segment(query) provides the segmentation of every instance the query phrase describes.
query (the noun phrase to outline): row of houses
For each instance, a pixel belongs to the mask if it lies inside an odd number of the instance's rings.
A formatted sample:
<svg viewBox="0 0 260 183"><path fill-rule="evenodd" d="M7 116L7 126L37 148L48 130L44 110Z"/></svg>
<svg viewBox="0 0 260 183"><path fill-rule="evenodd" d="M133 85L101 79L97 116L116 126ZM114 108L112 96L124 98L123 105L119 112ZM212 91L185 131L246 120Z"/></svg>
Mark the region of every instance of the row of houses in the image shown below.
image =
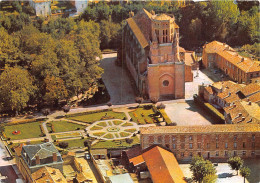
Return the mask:
<svg viewBox="0 0 260 183"><path fill-rule="evenodd" d="M217 108L224 113L226 123L230 124L243 123L260 123L260 83L252 83L247 85L241 84L236 83L232 81L224 81L222 82L216 82L210 85L206 86L199 86L199 96Z"/></svg>

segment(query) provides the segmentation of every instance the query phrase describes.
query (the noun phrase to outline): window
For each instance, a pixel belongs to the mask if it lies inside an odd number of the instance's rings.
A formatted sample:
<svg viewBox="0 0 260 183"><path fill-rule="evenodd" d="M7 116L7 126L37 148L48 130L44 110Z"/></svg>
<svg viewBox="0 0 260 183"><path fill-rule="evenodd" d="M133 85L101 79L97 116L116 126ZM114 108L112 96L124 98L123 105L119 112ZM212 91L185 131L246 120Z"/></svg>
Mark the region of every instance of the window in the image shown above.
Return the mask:
<svg viewBox="0 0 260 183"><path fill-rule="evenodd" d="M158 143L162 143L162 137L160 136L158 136Z"/></svg>
<svg viewBox="0 0 260 183"><path fill-rule="evenodd" d="M255 155L255 151L251 151L251 156L254 157Z"/></svg>
<svg viewBox="0 0 260 183"><path fill-rule="evenodd" d="M234 151L234 156L237 156L237 151Z"/></svg>
<svg viewBox="0 0 260 183"><path fill-rule="evenodd" d="M182 151L181 153L181 157L184 157L184 153Z"/></svg>
<svg viewBox="0 0 260 183"><path fill-rule="evenodd" d="M228 156L228 151L225 151L225 156Z"/></svg>
<svg viewBox="0 0 260 183"><path fill-rule="evenodd" d="M193 139L192 136L189 136L189 140L192 140Z"/></svg>
<svg viewBox="0 0 260 183"><path fill-rule="evenodd" d="M216 144L216 148L219 148L219 146L217 142Z"/></svg>
<svg viewBox="0 0 260 183"><path fill-rule="evenodd" d="M163 82L163 86L167 87L169 85L169 81L168 80L164 80Z"/></svg>
<svg viewBox="0 0 260 183"><path fill-rule="evenodd" d="M191 158L193 155L193 153L191 151L189 155Z"/></svg>
<svg viewBox="0 0 260 183"><path fill-rule="evenodd" d="M252 148L255 148L255 142L252 142Z"/></svg>
<svg viewBox="0 0 260 183"><path fill-rule="evenodd" d="M166 148L169 148L171 146L168 144L166 144Z"/></svg>
<svg viewBox="0 0 260 183"><path fill-rule="evenodd" d="M252 137L252 141L256 140L255 139L255 135L253 133Z"/></svg>
<svg viewBox="0 0 260 183"><path fill-rule="evenodd" d="M220 156L219 155L219 152L217 150L216 152L216 157Z"/></svg>
<svg viewBox="0 0 260 183"><path fill-rule="evenodd" d="M234 140L237 140L237 135L234 135Z"/></svg>
<svg viewBox="0 0 260 183"><path fill-rule="evenodd" d="M244 157L246 155L246 151L243 151L242 154Z"/></svg>
<svg viewBox="0 0 260 183"><path fill-rule="evenodd" d="M210 144L208 142L207 144L207 148L209 149L210 148Z"/></svg>
<svg viewBox="0 0 260 183"><path fill-rule="evenodd" d="M220 140L219 139L219 135L216 135L216 141Z"/></svg>
<svg viewBox="0 0 260 183"><path fill-rule="evenodd" d="M201 143L198 143L198 148L201 148Z"/></svg>
<svg viewBox="0 0 260 183"><path fill-rule="evenodd" d="M237 143L235 141L234 146L234 148L237 148Z"/></svg>
<svg viewBox="0 0 260 183"><path fill-rule="evenodd" d="M185 146L182 142L181 147L183 150Z"/></svg>
<svg viewBox="0 0 260 183"><path fill-rule="evenodd" d="M172 137L172 138L173 143L176 139L175 137Z"/></svg>
<svg viewBox="0 0 260 183"><path fill-rule="evenodd" d="M243 143L243 148L247 147L246 146L246 143L244 141Z"/></svg>
<svg viewBox="0 0 260 183"><path fill-rule="evenodd" d="M173 144L173 149L176 149L176 144Z"/></svg>
<svg viewBox="0 0 260 183"><path fill-rule="evenodd" d="M193 146L190 142L189 147L191 150L193 147Z"/></svg>
<svg viewBox="0 0 260 183"><path fill-rule="evenodd" d="M201 152L198 152L198 156L201 156Z"/></svg>

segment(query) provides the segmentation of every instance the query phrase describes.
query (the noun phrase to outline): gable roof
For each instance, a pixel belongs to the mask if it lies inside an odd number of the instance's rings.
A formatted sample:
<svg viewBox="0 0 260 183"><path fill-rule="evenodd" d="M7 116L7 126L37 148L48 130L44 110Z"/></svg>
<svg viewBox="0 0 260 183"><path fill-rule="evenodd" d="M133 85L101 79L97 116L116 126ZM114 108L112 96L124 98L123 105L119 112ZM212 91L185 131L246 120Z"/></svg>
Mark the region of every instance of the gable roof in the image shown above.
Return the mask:
<svg viewBox="0 0 260 183"><path fill-rule="evenodd" d="M131 164L132 162L134 166L138 165L145 162L142 155L139 155L139 156L129 159L129 161Z"/></svg>
<svg viewBox="0 0 260 183"><path fill-rule="evenodd" d="M60 171L59 169L49 167L45 166L44 167L38 170L31 175L35 183L47 183L45 182L49 181L49 183L67 183L66 179L64 177Z"/></svg>
<svg viewBox="0 0 260 183"><path fill-rule="evenodd" d="M143 153L143 157L145 161L149 171L151 175L152 181L155 183L160 183L164 182L171 183L187 183L185 182L183 173L181 170L175 157L172 153L158 146L156 146L151 149Z"/></svg>
<svg viewBox="0 0 260 183"><path fill-rule="evenodd" d="M133 18L129 18L126 20L128 24L135 36L142 47L144 48L149 45L148 42L140 29L136 23Z"/></svg>

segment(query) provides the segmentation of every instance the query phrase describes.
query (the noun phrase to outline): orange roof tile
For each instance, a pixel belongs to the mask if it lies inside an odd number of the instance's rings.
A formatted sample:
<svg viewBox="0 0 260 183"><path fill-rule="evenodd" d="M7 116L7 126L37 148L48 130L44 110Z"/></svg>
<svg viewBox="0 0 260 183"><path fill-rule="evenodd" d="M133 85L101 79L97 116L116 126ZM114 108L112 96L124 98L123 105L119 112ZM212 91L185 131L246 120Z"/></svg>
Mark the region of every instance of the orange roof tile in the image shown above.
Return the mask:
<svg viewBox="0 0 260 183"><path fill-rule="evenodd" d="M156 146L151 149L143 153L143 157L145 161L149 171L151 175L152 181L155 183L185 183L187 182L183 179L185 178L182 171L179 166L174 154L158 146Z"/></svg>
<svg viewBox="0 0 260 183"><path fill-rule="evenodd" d="M211 86L207 86L206 88L205 86L205 89L209 94L213 94L213 91Z"/></svg>
<svg viewBox="0 0 260 183"><path fill-rule="evenodd" d="M246 96L256 93L260 92L260 84L258 83L259 84L255 83L250 83L252 84L247 85L244 87L238 90L241 92Z"/></svg>
<svg viewBox="0 0 260 183"><path fill-rule="evenodd" d="M207 125L187 126L170 126L164 127L166 126L146 127L141 127L140 130L141 135L146 134L163 134L170 133L168 134L175 133L217 133L236 132L260 132L260 125L256 124L240 125L226 124L224 125Z"/></svg>
<svg viewBox="0 0 260 183"><path fill-rule="evenodd" d="M35 183L46 183L48 179L49 181L49 183L67 183L66 179L64 177L60 171L59 169L49 167L45 166L44 167L38 170L31 175Z"/></svg>
<svg viewBox="0 0 260 183"><path fill-rule="evenodd" d="M143 156L141 155L138 156L133 158L132 157L129 161L131 164L132 162L134 166L135 166L144 162Z"/></svg>

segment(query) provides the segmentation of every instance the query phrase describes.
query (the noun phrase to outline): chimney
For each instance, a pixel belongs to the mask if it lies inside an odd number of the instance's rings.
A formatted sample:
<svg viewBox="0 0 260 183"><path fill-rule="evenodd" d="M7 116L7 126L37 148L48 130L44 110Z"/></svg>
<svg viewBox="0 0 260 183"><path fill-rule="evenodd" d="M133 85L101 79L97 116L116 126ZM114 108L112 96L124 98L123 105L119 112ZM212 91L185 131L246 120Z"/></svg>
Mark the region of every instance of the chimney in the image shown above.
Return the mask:
<svg viewBox="0 0 260 183"><path fill-rule="evenodd" d="M52 173L54 175L56 175L56 171L54 169Z"/></svg>
<svg viewBox="0 0 260 183"><path fill-rule="evenodd" d="M242 57L241 62L245 61L244 60L244 57Z"/></svg>
<svg viewBox="0 0 260 183"><path fill-rule="evenodd" d="M249 100L248 105L251 105L251 101L250 102Z"/></svg>
<svg viewBox="0 0 260 183"><path fill-rule="evenodd" d="M55 151L53 154L53 162L56 162L57 160L57 153Z"/></svg>
<svg viewBox="0 0 260 183"><path fill-rule="evenodd" d="M35 156L36 160L36 165L39 165L40 163L40 159L38 155Z"/></svg>
<svg viewBox="0 0 260 183"><path fill-rule="evenodd" d="M244 121L245 120L245 116L244 118L243 116L241 121Z"/></svg>
<svg viewBox="0 0 260 183"><path fill-rule="evenodd" d="M41 177L44 177L45 176L45 172L44 174L43 172Z"/></svg>
<svg viewBox="0 0 260 183"><path fill-rule="evenodd" d="M155 11L153 9L151 12L152 15L155 15Z"/></svg>
<svg viewBox="0 0 260 183"><path fill-rule="evenodd" d="M242 115L242 113L238 113L238 116L241 117Z"/></svg>

